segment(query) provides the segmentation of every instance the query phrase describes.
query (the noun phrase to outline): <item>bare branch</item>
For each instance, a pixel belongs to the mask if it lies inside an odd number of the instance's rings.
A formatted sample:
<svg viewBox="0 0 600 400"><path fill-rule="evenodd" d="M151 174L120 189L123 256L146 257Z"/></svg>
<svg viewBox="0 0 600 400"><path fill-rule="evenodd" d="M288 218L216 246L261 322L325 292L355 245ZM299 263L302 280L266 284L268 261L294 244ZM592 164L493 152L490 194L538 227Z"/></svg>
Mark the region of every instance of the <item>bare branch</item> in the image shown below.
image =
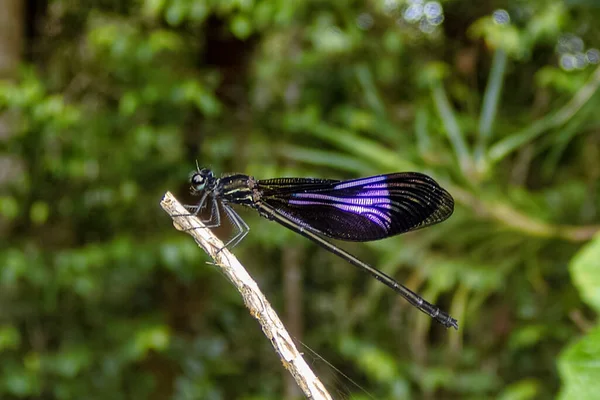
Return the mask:
<svg viewBox="0 0 600 400"><path fill-rule="evenodd" d="M175 198L171 193L167 192L160 203L162 208L171 216L175 227L191 235L195 240L207 253L235 286L242 296L250 314L258 320L264 333L271 342L286 369L291 373L300 388L309 399L320 400L324 399L331 400L332 398L325 388L321 381L317 378L301 356L285 327L255 282L231 252L227 249L217 252L223 247L223 243L195 216L185 215L189 213Z"/></svg>

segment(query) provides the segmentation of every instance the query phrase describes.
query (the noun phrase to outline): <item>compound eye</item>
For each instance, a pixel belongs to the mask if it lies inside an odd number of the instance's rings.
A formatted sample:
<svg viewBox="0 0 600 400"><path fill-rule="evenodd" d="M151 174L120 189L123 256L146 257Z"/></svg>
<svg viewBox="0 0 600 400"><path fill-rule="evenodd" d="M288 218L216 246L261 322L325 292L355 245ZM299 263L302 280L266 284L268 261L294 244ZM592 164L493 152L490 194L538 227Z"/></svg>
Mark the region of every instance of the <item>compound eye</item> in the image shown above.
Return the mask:
<svg viewBox="0 0 600 400"><path fill-rule="evenodd" d="M197 191L200 191L204 189L206 182L206 181L205 177L198 173L194 173L191 178L191 184L193 189Z"/></svg>
<svg viewBox="0 0 600 400"><path fill-rule="evenodd" d="M208 178L210 178L214 176L212 170L206 168L202 168L198 173L199 174L203 177Z"/></svg>

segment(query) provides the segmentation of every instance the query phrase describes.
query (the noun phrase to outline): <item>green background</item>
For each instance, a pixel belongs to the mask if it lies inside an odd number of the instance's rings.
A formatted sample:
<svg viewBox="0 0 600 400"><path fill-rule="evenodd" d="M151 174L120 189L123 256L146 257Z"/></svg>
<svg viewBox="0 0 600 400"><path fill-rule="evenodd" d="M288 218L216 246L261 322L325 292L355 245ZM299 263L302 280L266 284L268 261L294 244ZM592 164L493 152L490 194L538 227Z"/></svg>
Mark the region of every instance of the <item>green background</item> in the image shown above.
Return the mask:
<svg viewBox="0 0 600 400"><path fill-rule="evenodd" d="M382 285L308 241L251 211L239 210L252 230L235 251L296 337L320 355L301 349L335 398L375 399L595 399L600 391L600 328L595 321L600 308L600 110L598 57L600 8L594 0L483 1L449 0L436 4L401 0L346 1L340 0L104 0L84 1L28 1L22 15L23 50L17 67L0 82L0 156L4 162L0 193L0 399L292 399L300 396L238 294L189 236L177 231L158 204L164 191L171 190L182 202L190 202L187 179L196 161L220 174L239 171L259 178L306 176L344 179L398 171L419 171L432 175L456 198L456 211L448 221L422 231L367 244L342 243L342 247L395 277L459 319L460 331L444 330ZM214 232L225 239L233 232L226 223ZM320 356L356 383L333 371Z"/></svg>

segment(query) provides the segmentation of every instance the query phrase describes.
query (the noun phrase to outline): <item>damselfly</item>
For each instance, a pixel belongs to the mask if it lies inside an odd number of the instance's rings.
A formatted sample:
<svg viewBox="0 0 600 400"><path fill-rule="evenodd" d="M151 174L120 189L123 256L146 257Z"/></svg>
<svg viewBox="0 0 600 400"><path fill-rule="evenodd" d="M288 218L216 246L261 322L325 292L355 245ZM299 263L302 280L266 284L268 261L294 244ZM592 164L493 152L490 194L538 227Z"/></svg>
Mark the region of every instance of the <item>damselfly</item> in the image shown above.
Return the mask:
<svg viewBox="0 0 600 400"><path fill-rule="evenodd" d="M221 225L220 207L233 223L237 232L224 246L230 248L239 243L249 231L249 227L230 205L239 204L256 209L262 217L275 221L297 233L310 239L322 247L369 273L374 277L403 296L408 302L446 327L458 328L458 322L448 314L398 282L388 275L365 263L322 237L328 237L334 239L363 242L381 239L433 225L445 220L452 214L454 205L452 196L429 176L416 172L395 173L345 181L326 179L304 178L281 178L261 180L242 174L234 174L216 178L211 170L198 168L190 177L192 195L201 196L199 203L189 208L196 213L207 206L211 206L211 217L205 221L208 228Z"/></svg>

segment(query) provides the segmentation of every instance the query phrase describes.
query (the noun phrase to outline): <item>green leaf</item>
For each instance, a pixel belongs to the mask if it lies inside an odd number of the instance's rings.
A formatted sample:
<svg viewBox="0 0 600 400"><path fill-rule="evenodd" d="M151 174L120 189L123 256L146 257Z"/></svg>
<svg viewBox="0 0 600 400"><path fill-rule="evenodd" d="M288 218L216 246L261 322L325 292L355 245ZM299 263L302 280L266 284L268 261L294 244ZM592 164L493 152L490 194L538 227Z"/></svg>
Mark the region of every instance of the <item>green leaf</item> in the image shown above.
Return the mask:
<svg viewBox="0 0 600 400"><path fill-rule="evenodd" d="M19 205L17 201L14 197L8 196L0 196L0 215L5 218L9 219L13 219L17 217L19 213Z"/></svg>
<svg viewBox="0 0 600 400"><path fill-rule="evenodd" d="M165 5L166 0L145 0L142 4L142 13L147 16L155 18L161 13L162 13Z"/></svg>
<svg viewBox="0 0 600 400"><path fill-rule="evenodd" d="M246 16L242 15L236 15L231 22L230 28L233 34L240 39L245 39L251 35L253 28L249 20Z"/></svg>
<svg viewBox="0 0 600 400"><path fill-rule="evenodd" d="M30 211L30 218L33 223L37 225L43 224L47 221L50 211L49 205L45 202L41 201L37 201L32 204Z"/></svg>
<svg viewBox="0 0 600 400"><path fill-rule="evenodd" d="M162 325L155 325L142 328L136 332L135 337L130 348L132 355L137 359L143 358L149 351L153 350L159 352L167 349L171 341L171 333L169 327Z"/></svg>
<svg viewBox="0 0 600 400"><path fill-rule="evenodd" d="M8 325L0 326L0 352L6 349L15 349L19 347L21 340L18 330L14 326Z"/></svg>
<svg viewBox="0 0 600 400"><path fill-rule="evenodd" d="M182 1L174 1L169 6L166 11L165 18L168 24L172 26L178 26L183 23L188 12L188 8L190 3Z"/></svg>
<svg viewBox="0 0 600 400"><path fill-rule="evenodd" d="M541 382L531 379L523 379L506 387L502 393L499 397L499 400L525 400L538 398L540 396Z"/></svg>
<svg viewBox="0 0 600 400"><path fill-rule="evenodd" d="M549 42L557 37L561 33L567 18L568 12L565 8L564 4L560 2L557 2L541 9L539 13L534 14L527 24L526 31L528 37L528 41L532 44L541 40L545 39Z"/></svg>
<svg viewBox="0 0 600 400"><path fill-rule="evenodd" d="M600 254L600 235L595 235L597 236L579 250L572 259L569 267L573 282L577 288L581 296L588 305L596 310L596 312L600 312L600 270L599 266Z"/></svg>
<svg viewBox="0 0 600 400"><path fill-rule="evenodd" d="M597 399L600 392L600 326L596 326L593 330L588 333L585 337L571 345L561 354L558 363L558 368L564 384L559 397L560 400L574 400Z"/></svg>
<svg viewBox="0 0 600 400"><path fill-rule="evenodd" d="M3 385L6 390L5 392L21 398L38 395L36 397L40 395L40 384L39 375L20 369L9 370L4 374Z"/></svg>
<svg viewBox="0 0 600 400"><path fill-rule="evenodd" d="M470 28L468 32L470 36L477 39L481 38L485 40L487 45L495 49L502 49L515 58L521 58L526 52L526 47L527 43L523 39L522 35L514 25L506 24L497 24L492 17L486 16L475 22Z"/></svg>
<svg viewBox="0 0 600 400"><path fill-rule="evenodd" d="M369 343L360 341L353 337L349 336L345 336L339 344L340 352L347 357L353 359L363 372L375 381L383 383L397 381L401 376L398 368L398 364L394 357L375 346Z"/></svg>
<svg viewBox="0 0 600 400"><path fill-rule="evenodd" d="M52 371L63 377L72 378L76 376L89 367L92 361L92 353L86 346L79 344L80 345L68 346L48 359L48 364L52 367Z"/></svg>
<svg viewBox="0 0 600 400"><path fill-rule="evenodd" d="M542 88L550 88L555 90L560 93L571 95L575 94L585 83L588 75L582 71L578 72L569 71L565 71L554 66L545 66L535 73L535 81L538 86Z"/></svg>

